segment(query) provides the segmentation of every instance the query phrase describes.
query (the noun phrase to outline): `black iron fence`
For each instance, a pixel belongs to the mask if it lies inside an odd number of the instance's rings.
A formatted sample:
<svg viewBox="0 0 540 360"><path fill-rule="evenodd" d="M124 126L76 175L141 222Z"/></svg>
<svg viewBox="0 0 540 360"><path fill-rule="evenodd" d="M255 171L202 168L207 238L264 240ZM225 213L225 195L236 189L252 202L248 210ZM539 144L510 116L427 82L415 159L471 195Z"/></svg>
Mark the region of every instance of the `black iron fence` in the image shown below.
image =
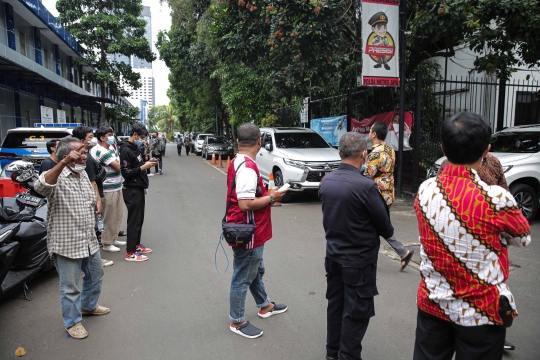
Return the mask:
<svg viewBox="0 0 540 360"><path fill-rule="evenodd" d="M402 188L405 194L415 194L420 183L426 179L427 172L436 160L442 156L439 138L440 127L443 119L462 111L470 111L486 117L490 122L494 131L506 127L531 124L540 124L540 83L535 81L514 81L505 83L503 90L497 79L489 78L452 77L448 80L423 80L420 75L416 80L406 82L405 110L414 112L414 123L409 140L412 150L404 152L403 161ZM399 110L399 88L377 87L362 87L342 95L308 101L308 123L302 124L300 120L303 107L301 103L275 109L277 117L276 126L309 126L309 120L319 118L342 115L359 120L382 113ZM349 127L352 121L348 121Z"/></svg>

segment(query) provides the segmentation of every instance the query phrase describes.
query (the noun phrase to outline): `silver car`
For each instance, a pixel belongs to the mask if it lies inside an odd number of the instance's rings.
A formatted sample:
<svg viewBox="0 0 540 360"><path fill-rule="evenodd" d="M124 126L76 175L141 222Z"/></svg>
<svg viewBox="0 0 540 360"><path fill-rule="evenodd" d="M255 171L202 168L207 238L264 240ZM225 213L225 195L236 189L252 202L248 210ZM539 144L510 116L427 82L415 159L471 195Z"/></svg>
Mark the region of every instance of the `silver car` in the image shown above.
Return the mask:
<svg viewBox="0 0 540 360"><path fill-rule="evenodd" d="M504 170L507 183L523 214L529 221L534 219L539 205L540 179L540 125L526 125L508 128L494 134L491 139L491 148L490 153L498 158ZM442 157L436 161L432 168L428 172L428 178L436 176L439 168L445 157Z"/></svg>

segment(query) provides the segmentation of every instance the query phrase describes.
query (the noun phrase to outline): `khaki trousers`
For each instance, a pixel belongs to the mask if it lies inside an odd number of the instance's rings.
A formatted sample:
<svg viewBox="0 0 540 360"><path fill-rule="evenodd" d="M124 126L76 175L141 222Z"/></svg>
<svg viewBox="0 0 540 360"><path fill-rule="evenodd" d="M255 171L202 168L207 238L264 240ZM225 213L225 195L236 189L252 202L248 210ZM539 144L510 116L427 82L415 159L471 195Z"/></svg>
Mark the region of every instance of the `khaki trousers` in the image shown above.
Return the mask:
<svg viewBox="0 0 540 360"><path fill-rule="evenodd" d="M124 205L122 192L120 188L119 190L111 192L104 192L104 198L102 198L104 230L102 234L102 243L105 245L111 245L116 238L117 240L123 218L123 209Z"/></svg>

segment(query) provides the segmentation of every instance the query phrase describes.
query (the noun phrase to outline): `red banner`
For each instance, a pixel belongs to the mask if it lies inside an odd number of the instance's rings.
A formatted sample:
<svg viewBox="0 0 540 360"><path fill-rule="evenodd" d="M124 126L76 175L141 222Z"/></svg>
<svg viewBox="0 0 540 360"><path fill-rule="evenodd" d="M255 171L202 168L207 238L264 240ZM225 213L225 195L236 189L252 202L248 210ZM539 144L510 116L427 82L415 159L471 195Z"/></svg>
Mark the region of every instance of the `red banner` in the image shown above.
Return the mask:
<svg viewBox="0 0 540 360"><path fill-rule="evenodd" d="M365 76L361 79L363 80L363 85L366 86L400 86L400 80L399 78L379 77L369 77Z"/></svg>
<svg viewBox="0 0 540 360"><path fill-rule="evenodd" d="M399 111L392 111L386 113L380 114L370 117L364 119L360 121L353 118L351 118L351 130L363 134L369 134L371 126L376 122L379 121L383 122L389 126L389 131L393 130L392 120L397 113L399 116ZM405 111L404 116L404 121L408 128L412 130L413 122L413 114L409 111Z"/></svg>
<svg viewBox="0 0 540 360"><path fill-rule="evenodd" d="M368 45L366 48L366 54L371 55L380 56L384 55L389 56L394 56L395 54L395 47L393 46L384 46L372 45Z"/></svg>

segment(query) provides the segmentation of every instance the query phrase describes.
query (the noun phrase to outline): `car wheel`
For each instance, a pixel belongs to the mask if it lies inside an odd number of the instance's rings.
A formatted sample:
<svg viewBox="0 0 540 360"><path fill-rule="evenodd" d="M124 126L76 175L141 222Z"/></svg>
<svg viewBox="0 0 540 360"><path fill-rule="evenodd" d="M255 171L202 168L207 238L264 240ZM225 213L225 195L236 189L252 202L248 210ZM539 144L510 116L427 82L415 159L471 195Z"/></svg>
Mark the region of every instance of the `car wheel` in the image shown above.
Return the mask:
<svg viewBox="0 0 540 360"><path fill-rule="evenodd" d="M284 185L284 182L282 172L279 170L277 170L274 174L274 182L275 186L279 188ZM291 199L292 194L291 196L290 190L289 192L285 193L282 198L280 202L285 203L289 202Z"/></svg>
<svg viewBox="0 0 540 360"><path fill-rule="evenodd" d="M538 196L532 187L528 185L524 184L517 184L510 187L510 191L514 197L517 203L518 208L519 208L524 216L530 221L535 217L537 211L538 205Z"/></svg>

